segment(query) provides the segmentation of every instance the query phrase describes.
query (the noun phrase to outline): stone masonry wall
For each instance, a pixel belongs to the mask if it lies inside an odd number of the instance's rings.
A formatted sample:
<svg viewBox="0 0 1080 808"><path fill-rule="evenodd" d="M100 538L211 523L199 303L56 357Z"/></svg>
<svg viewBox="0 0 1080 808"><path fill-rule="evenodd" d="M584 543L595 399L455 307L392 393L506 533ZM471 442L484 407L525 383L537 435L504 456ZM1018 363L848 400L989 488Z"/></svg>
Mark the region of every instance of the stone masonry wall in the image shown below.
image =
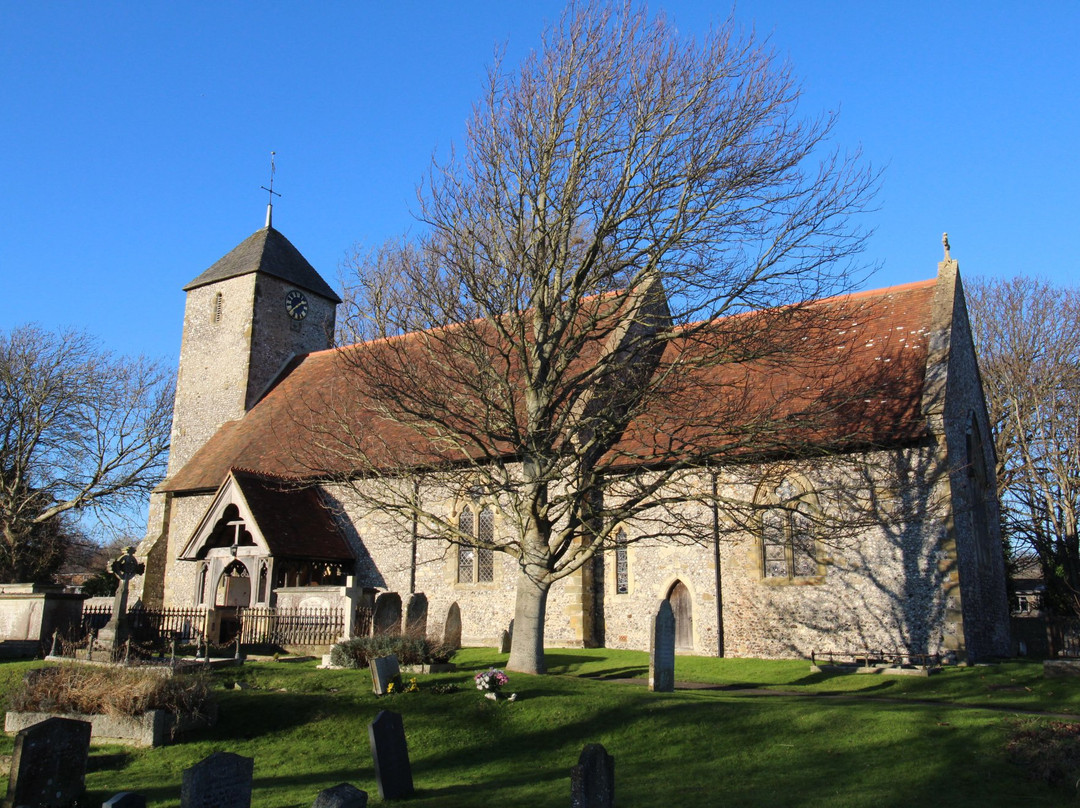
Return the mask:
<svg viewBox="0 0 1080 808"><path fill-rule="evenodd" d="M958 567L966 651L971 661L1010 654L1010 630L1004 561L1000 531L1000 517L994 473L995 465L992 440L962 288L957 276L953 308L944 419L945 436L949 460L953 521ZM983 471L986 475L985 498L979 503L973 496L974 472L968 460L969 435L974 427L981 439ZM974 509L985 508L982 518L983 530L977 530Z"/></svg>
<svg viewBox="0 0 1080 808"><path fill-rule="evenodd" d="M179 555L197 527L213 499L213 494L173 497L170 512L167 555L164 576L164 606L169 607L190 607L196 604L195 588L198 565L192 562L178 560Z"/></svg>
<svg viewBox="0 0 1080 808"><path fill-rule="evenodd" d="M336 304L306 290L302 290L308 302L308 315L300 321L290 318L285 307L285 295L296 287L272 276L260 274L257 278L252 305L253 317L251 325L251 351L245 402L247 408L251 408L266 391L267 387L280 373L287 362L294 356L327 349L333 345Z"/></svg>
<svg viewBox="0 0 1080 808"><path fill-rule="evenodd" d="M227 421L239 418L244 414L251 332L251 314L255 292L255 274L249 274L194 289L187 294L172 430L168 475L177 472L204 443ZM215 321L215 298L218 293L222 294L219 320Z"/></svg>
<svg viewBox="0 0 1080 808"><path fill-rule="evenodd" d="M922 493L892 498L900 474L908 476L908 489L936 453L930 449L840 459L829 467L804 470L807 477L817 476L821 490L843 491L854 508L848 527L838 514L834 531L819 544L823 574L804 579L767 579L763 574L760 537L721 518L719 548L724 647L718 645L716 549L703 543L684 546L645 541L628 545L629 592L617 595L614 553L605 557L604 600L605 644L610 647L648 648L648 625L660 600L667 597L677 580L686 585L693 599L693 641L695 654L747 657L806 657L813 651L849 652L869 649L939 654L945 650L943 581L947 573L940 547L945 537L944 512L931 487L915 485ZM745 487L722 486L721 495L747 500ZM869 508L885 511L882 524L868 527ZM704 526L712 519L711 508L697 506L697 517ZM862 489L862 505L855 506L853 493ZM869 496L871 479L877 496ZM626 527L632 541L634 524Z"/></svg>

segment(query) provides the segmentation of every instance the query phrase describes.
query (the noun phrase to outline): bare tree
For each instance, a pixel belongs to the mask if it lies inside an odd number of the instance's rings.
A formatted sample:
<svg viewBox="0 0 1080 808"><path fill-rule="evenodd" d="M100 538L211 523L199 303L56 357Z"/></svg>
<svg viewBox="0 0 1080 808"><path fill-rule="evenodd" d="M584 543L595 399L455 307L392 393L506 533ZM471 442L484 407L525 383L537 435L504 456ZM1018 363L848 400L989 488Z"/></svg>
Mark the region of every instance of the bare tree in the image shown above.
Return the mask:
<svg viewBox="0 0 1080 808"><path fill-rule="evenodd" d="M1080 539L1077 532L1080 513L1080 342L1080 292L1075 288L1060 288L1032 278L1020 277L1009 280L977 280L970 288L969 297L973 328L993 431L997 458L996 474L1004 521L1004 533L1015 551L1033 550L1038 556L1047 588L1048 605L1059 614L1080 615Z"/></svg>
<svg viewBox="0 0 1080 808"><path fill-rule="evenodd" d="M118 357L100 347L90 336L78 331L51 333L29 324L0 334L0 578L5 581L48 578L62 562L64 550L73 535L72 517L89 509L103 515L116 514L144 498L164 473L171 421L172 393L171 373L158 362L137 358ZM50 552L42 552L46 538Z"/></svg>
<svg viewBox="0 0 1080 808"><path fill-rule="evenodd" d="M682 541L708 540L683 506L704 496L696 474L728 459L816 451L814 435L823 417L836 417L836 402L819 395L844 357L831 342L834 310L804 302L843 290L864 237L850 222L870 198L875 178L852 157L820 152L834 123L831 116L808 120L798 115L799 88L787 68L728 20L697 42L679 36L673 24L626 4L572 6L516 71L496 62L470 121L463 149L446 163L433 165L418 202L423 234L387 245L356 265L352 335L375 340L341 355L352 388L315 390L306 404L337 415L333 425L312 433L305 462L322 477L336 470L369 507L418 522L418 535L511 554L519 568L511 669L542 672L545 612L549 588L614 544L617 524L635 518L652 527L642 533ZM480 491L497 498L508 535L479 538L430 503L437 493L465 496Z"/></svg>

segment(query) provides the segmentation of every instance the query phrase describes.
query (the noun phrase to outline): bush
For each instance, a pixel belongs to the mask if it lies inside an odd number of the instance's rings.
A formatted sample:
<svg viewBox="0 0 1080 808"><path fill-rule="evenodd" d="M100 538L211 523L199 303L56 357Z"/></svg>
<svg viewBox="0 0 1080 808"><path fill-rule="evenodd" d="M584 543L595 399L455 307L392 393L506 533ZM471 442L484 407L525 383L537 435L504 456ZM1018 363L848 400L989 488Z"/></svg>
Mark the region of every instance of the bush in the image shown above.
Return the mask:
<svg viewBox="0 0 1080 808"><path fill-rule="evenodd" d="M331 650L331 664L347 668L367 668L371 659L396 654L400 665L416 665L448 662L455 649L441 642L432 639L403 635L379 635L379 636L356 638L334 645Z"/></svg>
<svg viewBox="0 0 1080 808"><path fill-rule="evenodd" d="M209 680L205 674L186 674L170 676L145 668L116 668L65 664L33 670L27 674L21 687L11 696L10 709L18 711L71 713L137 716L154 709L166 710L180 717L207 716L211 700Z"/></svg>

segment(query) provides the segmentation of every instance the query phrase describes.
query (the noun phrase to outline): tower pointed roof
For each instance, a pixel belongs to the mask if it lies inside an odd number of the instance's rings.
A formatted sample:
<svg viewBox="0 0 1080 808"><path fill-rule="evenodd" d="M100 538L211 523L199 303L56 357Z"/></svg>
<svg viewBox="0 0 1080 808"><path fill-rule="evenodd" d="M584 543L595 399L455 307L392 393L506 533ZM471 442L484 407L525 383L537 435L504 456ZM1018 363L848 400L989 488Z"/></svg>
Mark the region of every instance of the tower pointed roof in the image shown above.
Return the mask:
<svg viewBox="0 0 1080 808"><path fill-rule="evenodd" d="M255 232L196 278L182 288L187 291L215 282L252 273L261 272L278 278L340 304L341 299L288 239L272 227L268 226Z"/></svg>

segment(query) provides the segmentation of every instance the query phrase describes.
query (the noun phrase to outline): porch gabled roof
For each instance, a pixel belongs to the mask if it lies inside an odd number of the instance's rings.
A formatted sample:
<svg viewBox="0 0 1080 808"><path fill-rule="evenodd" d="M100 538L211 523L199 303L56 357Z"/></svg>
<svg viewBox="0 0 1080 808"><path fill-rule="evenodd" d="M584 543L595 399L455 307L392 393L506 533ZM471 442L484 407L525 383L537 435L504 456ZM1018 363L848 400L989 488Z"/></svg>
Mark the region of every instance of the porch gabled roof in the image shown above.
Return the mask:
<svg viewBox="0 0 1080 808"><path fill-rule="evenodd" d="M181 554L180 558L193 559L212 532L225 507L231 504L236 505L254 540L274 557L332 561L353 561L355 556L315 488L295 488L271 478L235 469L229 473Z"/></svg>

